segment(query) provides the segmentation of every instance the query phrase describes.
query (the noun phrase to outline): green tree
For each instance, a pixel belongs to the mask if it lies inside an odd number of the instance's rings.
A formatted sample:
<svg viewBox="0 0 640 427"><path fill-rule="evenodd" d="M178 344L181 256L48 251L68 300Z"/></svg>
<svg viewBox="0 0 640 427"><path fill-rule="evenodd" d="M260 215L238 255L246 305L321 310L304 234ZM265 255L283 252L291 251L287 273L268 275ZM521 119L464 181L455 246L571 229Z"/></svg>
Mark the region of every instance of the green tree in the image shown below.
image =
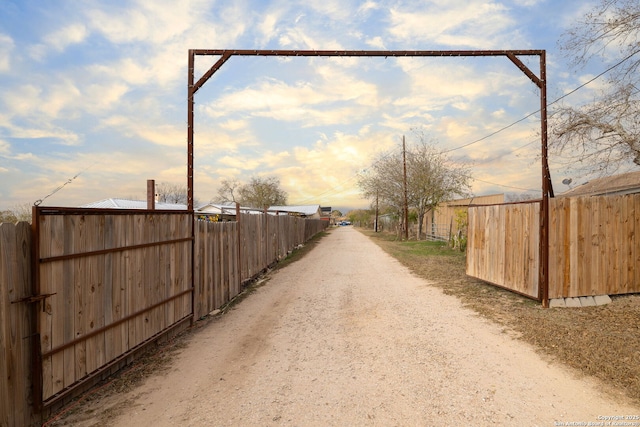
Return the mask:
<svg viewBox="0 0 640 427"><path fill-rule="evenodd" d="M352 210L348 212L346 216L350 222L354 225L361 227L368 227L372 226L374 214L372 210L356 209L357 210Z"/></svg>

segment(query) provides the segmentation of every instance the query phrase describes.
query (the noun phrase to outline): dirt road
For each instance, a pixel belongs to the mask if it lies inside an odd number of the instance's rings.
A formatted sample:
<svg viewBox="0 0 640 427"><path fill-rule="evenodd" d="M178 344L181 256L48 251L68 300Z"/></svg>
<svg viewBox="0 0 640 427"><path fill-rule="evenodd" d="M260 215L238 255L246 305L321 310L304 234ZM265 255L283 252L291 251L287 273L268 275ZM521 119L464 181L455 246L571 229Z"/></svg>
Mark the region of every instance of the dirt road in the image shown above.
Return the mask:
<svg viewBox="0 0 640 427"><path fill-rule="evenodd" d="M575 377L565 369L545 361L528 346L516 340L491 323L463 308L454 297L447 296L413 275L352 227L339 227L326 236L307 257L273 274L269 282L234 308L194 334L173 361L168 372L150 377L142 386L114 398L129 402L125 411L108 424L119 426L346 426L528 425L552 426L570 422L606 422L603 417L640 414L640 409L625 404L608 386Z"/></svg>

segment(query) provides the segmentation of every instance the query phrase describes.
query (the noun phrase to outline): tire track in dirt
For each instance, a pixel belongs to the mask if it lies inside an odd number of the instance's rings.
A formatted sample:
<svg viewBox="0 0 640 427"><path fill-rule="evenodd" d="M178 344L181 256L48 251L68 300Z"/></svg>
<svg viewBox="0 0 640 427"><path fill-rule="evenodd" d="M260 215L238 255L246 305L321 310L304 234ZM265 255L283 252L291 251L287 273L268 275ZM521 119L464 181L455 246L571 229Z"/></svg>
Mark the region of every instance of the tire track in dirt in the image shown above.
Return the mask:
<svg viewBox="0 0 640 427"><path fill-rule="evenodd" d="M573 377L570 373L543 360L528 346L505 335L499 327L464 309L458 301L413 275L356 230L342 226L329 234L304 258L273 274L269 281L227 313L215 319L191 336L187 344L173 362L171 372L149 378L145 384L121 397L135 403L109 425L124 426L205 426L285 426L370 425L391 426L424 425L554 425L555 421L596 422L599 415L640 413L638 409L601 394L598 383Z"/></svg>

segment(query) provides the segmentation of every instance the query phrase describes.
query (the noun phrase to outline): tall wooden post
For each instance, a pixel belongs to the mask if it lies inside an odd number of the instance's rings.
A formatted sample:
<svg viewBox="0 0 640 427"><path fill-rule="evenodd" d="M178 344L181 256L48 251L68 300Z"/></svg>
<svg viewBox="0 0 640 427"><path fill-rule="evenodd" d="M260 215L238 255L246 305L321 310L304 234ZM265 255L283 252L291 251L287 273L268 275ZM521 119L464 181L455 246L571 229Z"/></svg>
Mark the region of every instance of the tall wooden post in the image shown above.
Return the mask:
<svg viewBox="0 0 640 427"><path fill-rule="evenodd" d="M375 217L375 222L374 226L375 230L374 230L377 234L378 230L378 221L379 217L378 202L379 197L378 192L378 190L376 190L376 198Z"/></svg>
<svg viewBox="0 0 640 427"><path fill-rule="evenodd" d="M243 277L242 276L242 261L241 254L242 256L241 245L242 242L241 237L241 226L242 222L241 221L240 204L236 201L236 215L237 237L237 248L238 270L238 275L240 283L242 284Z"/></svg>
<svg viewBox="0 0 640 427"><path fill-rule="evenodd" d="M147 180L147 209L150 210L155 210L155 180Z"/></svg>
<svg viewBox="0 0 640 427"><path fill-rule="evenodd" d="M405 136L403 134L403 175L404 197L403 209L404 223L404 236L405 240L408 240L408 197L407 180L406 157L406 153Z"/></svg>

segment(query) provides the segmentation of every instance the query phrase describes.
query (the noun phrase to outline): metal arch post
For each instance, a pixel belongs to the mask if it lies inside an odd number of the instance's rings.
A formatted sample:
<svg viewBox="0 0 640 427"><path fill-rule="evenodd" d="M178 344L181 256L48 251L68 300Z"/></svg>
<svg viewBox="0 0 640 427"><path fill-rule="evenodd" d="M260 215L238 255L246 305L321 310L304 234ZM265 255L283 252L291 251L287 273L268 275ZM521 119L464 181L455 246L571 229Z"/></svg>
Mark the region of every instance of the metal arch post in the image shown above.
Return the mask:
<svg viewBox="0 0 640 427"><path fill-rule="evenodd" d="M542 197L540 213L540 254L539 289L539 298L544 308L548 308L549 304L549 201L549 197L553 197L553 190L548 163L547 102L546 56L544 50L540 55L540 78L541 82L540 89L541 132L541 146L542 151L541 155L542 179Z"/></svg>
<svg viewBox="0 0 640 427"><path fill-rule="evenodd" d="M193 212L193 160L194 119L194 96L195 92L194 87L194 74L195 52L194 50L189 50L188 57L188 80L187 109L188 121L187 144L187 203L189 212Z"/></svg>
<svg viewBox="0 0 640 427"><path fill-rule="evenodd" d="M554 197L548 162L547 101L546 58L545 51L539 52L540 66L540 77L536 76L514 53L509 52L506 56L526 75L540 88L541 140L542 193L540 213L539 245L539 266L538 297L544 308L548 308L549 301L549 197Z"/></svg>

